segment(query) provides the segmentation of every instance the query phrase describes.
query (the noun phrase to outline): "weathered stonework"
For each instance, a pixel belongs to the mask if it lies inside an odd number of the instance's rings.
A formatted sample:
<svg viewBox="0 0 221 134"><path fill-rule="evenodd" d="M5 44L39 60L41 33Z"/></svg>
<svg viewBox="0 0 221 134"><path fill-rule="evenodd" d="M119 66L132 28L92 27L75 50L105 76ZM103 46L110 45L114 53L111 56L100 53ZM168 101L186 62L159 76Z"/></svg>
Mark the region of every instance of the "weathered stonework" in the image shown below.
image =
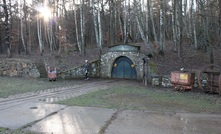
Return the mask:
<svg viewBox="0 0 221 134"><path fill-rule="evenodd" d="M12 76L27 77L31 77L36 78L40 77L40 74L35 64L35 63L32 62L28 60L22 59L3 59L5 60L0 60L0 76Z"/></svg>
<svg viewBox="0 0 221 134"><path fill-rule="evenodd" d="M123 56L128 57L135 65L136 70L137 74L137 78L140 79L142 79L143 75L143 62L142 58L143 58L146 56L138 51L132 52L127 51L125 52L118 51L120 52L109 52L103 55L102 54L101 61L101 77L106 78L111 78L111 75L112 67L117 58Z"/></svg>
<svg viewBox="0 0 221 134"><path fill-rule="evenodd" d="M72 68L68 70L64 70L59 73L58 76L64 78L64 79L71 78L84 78L84 65L80 66L77 67L73 68ZM100 60L96 61L94 61L90 63L89 64L89 77L100 77Z"/></svg>
<svg viewBox="0 0 221 134"><path fill-rule="evenodd" d="M171 87L172 85L170 81L171 81L170 78L170 76L166 75L152 75L150 76L151 84L154 86L158 86L167 87Z"/></svg>

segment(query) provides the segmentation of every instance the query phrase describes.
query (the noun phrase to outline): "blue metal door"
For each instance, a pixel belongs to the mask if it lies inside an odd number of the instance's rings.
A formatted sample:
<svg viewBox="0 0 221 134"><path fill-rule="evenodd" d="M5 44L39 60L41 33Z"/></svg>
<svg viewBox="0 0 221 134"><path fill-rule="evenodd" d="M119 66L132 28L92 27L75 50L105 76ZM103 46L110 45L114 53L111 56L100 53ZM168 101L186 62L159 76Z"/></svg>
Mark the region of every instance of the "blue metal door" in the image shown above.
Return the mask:
<svg viewBox="0 0 221 134"><path fill-rule="evenodd" d="M118 57L120 58L116 59L115 63L113 64L112 71L112 78L118 78L133 79L137 79L137 75L136 71L135 66L131 60L129 58L125 57Z"/></svg>

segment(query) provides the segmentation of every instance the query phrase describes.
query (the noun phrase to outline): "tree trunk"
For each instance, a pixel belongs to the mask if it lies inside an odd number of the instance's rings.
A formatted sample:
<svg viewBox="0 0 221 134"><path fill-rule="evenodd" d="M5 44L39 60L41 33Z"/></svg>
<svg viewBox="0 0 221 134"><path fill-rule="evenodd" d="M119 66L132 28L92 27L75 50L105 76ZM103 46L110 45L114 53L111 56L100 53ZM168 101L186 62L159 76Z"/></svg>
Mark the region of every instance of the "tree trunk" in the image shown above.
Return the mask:
<svg viewBox="0 0 221 134"><path fill-rule="evenodd" d="M126 35L128 35L127 31L128 27L128 7L130 3L129 4L130 0L128 1L125 0L124 3L124 16L123 31L123 40L124 44L126 44L128 40L128 36Z"/></svg>
<svg viewBox="0 0 221 134"><path fill-rule="evenodd" d="M38 16L40 15L38 13L37 18L37 26L38 36L38 40L40 52L40 55L44 54L43 53L43 48L42 39L42 35L41 28L42 30L41 23L41 18L40 20Z"/></svg>
<svg viewBox="0 0 221 134"><path fill-rule="evenodd" d="M178 57L181 58L182 58L182 44L183 30L183 19L182 10L183 12L182 8L183 10L182 5L182 0L179 0L178 3L179 10L178 11L178 16L179 14L178 19L178 24L177 22L178 28L178 37L179 41L178 46Z"/></svg>
<svg viewBox="0 0 221 134"><path fill-rule="evenodd" d="M142 18L141 8L141 4L139 2L139 4L134 0L135 5L136 17L136 21L138 28L140 34L142 39L143 40L145 45L150 51L152 53L153 50L152 49L148 42L148 38L147 31L143 31L146 30L143 26L142 20L143 16Z"/></svg>
<svg viewBox="0 0 221 134"><path fill-rule="evenodd" d="M154 42L156 45L160 45L158 44L158 40L155 27L155 22L154 21L152 8L153 8L152 4L152 0L149 0L147 1L148 3L149 8L148 6L149 11L148 11L150 18L151 16L152 28L154 36Z"/></svg>
<svg viewBox="0 0 221 134"><path fill-rule="evenodd" d="M197 37L196 30L196 17L193 15L195 15L194 11L194 7L195 3L194 5L194 0L191 0L191 7L190 11L192 12L190 12L191 18L190 16L191 22L192 27L191 25L191 27L192 31L191 29L192 33L192 37L194 42L194 48L197 49L198 49Z"/></svg>
<svg viewBox="0 0 221 134"><path fill-rule="evenodd" d="M209 55L210 59L210 64L214 64L214 58L213 49L211 45L210 48L210 57Z"/></svg>
<svg viewBox="0 0 221 134"><path fill-rule="evenodd" d="M21 16L20 23L22 25L20 25L21 39L23 48L26 54L28 54L26 44L26 42L24 38L25 38L24 35L25 37L24 33L24 29L25 29L22 17ZM26 32L25 31L25 33L26 33Z"/></svg>
<svg viewBox="0 0 221 134"><path fill-rule="evenodd" d="M0 53L3 53L2 40L2 33L0 32ZM2 29L1 24L0 25L0 31Z"/></svg>
<svg viewBox="0 0 221 134"><path fill-rule="evenodd" d="M85 54L85 23L84 8L84 0L81 1L80 12L80 22L81 36L81 46L82 50L81 48L83 54Z"/></svg>
<svg viewBox="0 0 221 134"><path fill-rule="evenodd" d="M117 15L116 8L116 0L110 0L110 5L109 3L110 7L109 6L110 10L110 18L109 29L109 33L110 45L113 46L116 42L116 21L117 23L116 19L117 19L116 13Z"/></svg>
<svg viewBox="0 0 221 134"><path fill-rule="evenodd" d="M94 25L95 31L96 43L99 49L99 56L101 56L102 44L103 40L102 42L102 31L101 22L100 18L101 20L100 13L100 7L101 6L97 5L98 7L97 12L96 14L95 4L94 0L92 1L93 15ZM98 2L99 4L99 1Z"/></svg>
<svg viewBox="0 0 221 134"><path fill-rule="evenodd" d="M80 54L82 54L82 46L81 48L82 45L79 38L78 24L77 19L77 5L75 4L75 0L73 0L75 8L74 9L74 18L75 22L76 36L77 44Z"/></svg>
<svg viewBox="0 0 221 134"><path fill-rule="evenodd" d="M164 38L163 40L164 34L163 26L164 24L163 25L164 20L163 15L164 17L163 8L163 0L160 0L160 44L159 53L163 55L163 48L164 48L163 44Z"/></svg>
<svg viewBox="0 0 221 134"><path fill-rule="evenodd" d="M177 5L176 7L177 3L176 5L177 1L176 0L172 0L172 6L173 10L172 17L172 24L173 38L173 44L174 42L173 49L175 51L177 51L177 25L176 21L177 15Z"/></svg>
<svg viewBox="0 0 221 134"><path fill-rule="evenodd" d="M219 45L221 49L221 0L219 0Z"/></svg>
<svg viewBox="0 0 221 134"><path fill-rule="evenodd" d="M114 12L114 15L113 13L114 18L113 27L114 30L113 37L114 44L118 43L117 42L117 33L116 35L117 31L117 0L114 0L114 10L113 8Z"/></svg>
<svg viewBox="0 0 221 134"><path fill-rule="evenodd" d="M29 53L27 47L28 46L27 41L27 28L28 30L27 23L27 13L28 13L26 4L26 0L24 0L24 7L23 5L24 11L24 23L25 25L24 30L24 34L25 38L24 40L24 44L25 50L24 48L25 51L26 56L28 53Z"/></svg>
<svg viewBox="0 0 221 134"><path fill-rule="evenodd" d="M183 20L184 28L183 29L184 33L183 34L185 33L185 36L189 38L190 33L189 30L189 24L187 12L187 0L184 0L183 9L183 13L184 17Z"/></svg>
<svg viewBox="0 0 221 134"><path fill-rule="evenodd" d="M108 36L109 35L108 39L109 39L107 43L110 43L108 44L112 46L114 44L113 39L113 0L110 0L109 3L110 16L109 27L108 32L109 32Z"/></svg>
<svg viewBox="0 0 221 134"><path fill-rule="evenodd" d="M102 48L103 40L102 27L101 21L100 8L100 3L98 6L98 21L99 35L99 55L101 58L101 54L102 50L101 52ZM98 4L99 3L101 2L98 0Z"/></svg>
<svg viewBox="0 0 221 134"><path fill-rule="evenodd" d="M7 5L6 0L3 0L3 4L5 5L3 5L5 20L4 24L5 32L5 42L6 48L7 56L9 59L12 55L11 54L11 49L10 38L9 23L8 21L9 17Z"/></svg>
<svg viewBox="0 0 221 134"><path fill-rule="evenodd" d="M99 43L98 27L97 24L97 18L95 6L95 1L94 0L92 1L93 15L94 27L96 42L97 47Z"/></svg>

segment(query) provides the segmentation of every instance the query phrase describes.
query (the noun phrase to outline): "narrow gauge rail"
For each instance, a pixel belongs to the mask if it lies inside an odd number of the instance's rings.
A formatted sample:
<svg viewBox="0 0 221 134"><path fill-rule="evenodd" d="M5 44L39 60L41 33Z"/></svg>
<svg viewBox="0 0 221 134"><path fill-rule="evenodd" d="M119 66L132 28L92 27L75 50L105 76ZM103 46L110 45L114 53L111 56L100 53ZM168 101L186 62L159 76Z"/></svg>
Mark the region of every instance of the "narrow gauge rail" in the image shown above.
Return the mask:
<svg viewBox="0 0 221 134"><path fill-rule="evenodd" d="M85 84L60 88L59 91L56 87L55 90L53 90L48 92L36 93L31 93L28 95L12 98L7 98L0 100L0 111L16 106L26 103L30 102L31 101L35 101L44 100L45 98L56 97L63 95L69 95L69 99L71 97L81 96L80 95L95 91L108 88L109 87L113 85L118 81L115 80L101 80L103 81L93 82L85 82ZM66 97L65 99L67 99Z"/></svg>

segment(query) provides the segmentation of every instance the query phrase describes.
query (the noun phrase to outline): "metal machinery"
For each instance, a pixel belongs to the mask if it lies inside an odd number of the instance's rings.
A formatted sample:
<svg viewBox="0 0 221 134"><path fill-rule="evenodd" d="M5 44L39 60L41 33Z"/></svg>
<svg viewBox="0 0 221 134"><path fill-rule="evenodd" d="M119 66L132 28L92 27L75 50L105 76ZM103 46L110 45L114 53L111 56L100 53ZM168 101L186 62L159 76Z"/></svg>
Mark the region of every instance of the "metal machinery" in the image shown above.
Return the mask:
<svg viewBox="0 0 221 134"><path fill-rule="evenodd" d="M55 67L48 67L48 80L51 81L56 81L57 77L57 72Z"/></svg>
<svg viewBox="0 0 221 134"><path fill-rule="evenodd" d="M200 71L198 75L198 84L200 89L205 92L215 93L219 93L221 96L221 67L213 64L209 64L211 65L207 65L203 67Z"/></svg>
<svg viewBox="0 0 221 134"><path fill-rule="evenodd" d="M174 71L172 72L171 73L171 82L174 87L174 90L180 91L191 90L193 87L195 80L195 73L183 71Z"/></svg>

